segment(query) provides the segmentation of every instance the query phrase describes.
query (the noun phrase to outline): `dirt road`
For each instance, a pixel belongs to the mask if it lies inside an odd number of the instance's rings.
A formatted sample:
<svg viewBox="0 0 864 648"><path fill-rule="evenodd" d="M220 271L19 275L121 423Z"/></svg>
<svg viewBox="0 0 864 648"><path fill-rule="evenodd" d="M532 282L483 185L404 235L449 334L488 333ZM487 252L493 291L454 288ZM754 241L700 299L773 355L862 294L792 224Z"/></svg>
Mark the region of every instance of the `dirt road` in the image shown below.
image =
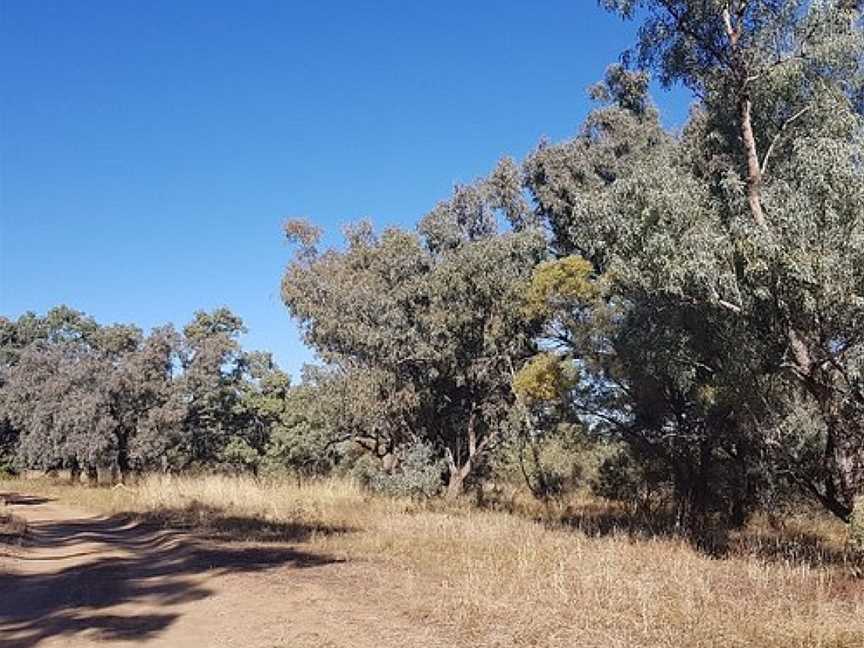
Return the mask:
<svg viewBox="0 0 864 648"><path fill-rule="evenodd" d="M144 526L121 519L94 517L51 500L0 492L16 515L26 518L29 528L26 544L14 557L0 557L0 648L111 646L284 648L313 647L395 647L455 645L440 628L423 627L409 618L404 597L387 589L393 578L383 578L379 567L366 563L348 563L304 549L304 545L224 543Z"/></svg>

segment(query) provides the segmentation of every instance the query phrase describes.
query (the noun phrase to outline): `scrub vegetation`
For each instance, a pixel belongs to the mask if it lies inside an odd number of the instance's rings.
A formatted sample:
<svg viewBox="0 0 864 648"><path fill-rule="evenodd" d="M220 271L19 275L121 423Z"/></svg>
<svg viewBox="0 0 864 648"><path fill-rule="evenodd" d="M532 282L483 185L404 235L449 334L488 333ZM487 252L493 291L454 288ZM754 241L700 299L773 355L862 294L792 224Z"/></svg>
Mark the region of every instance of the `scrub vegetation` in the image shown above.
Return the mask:
<svg viewBox="0 0 864 648"><path fill-rule="evenodd" d="M254 539L302 540L352 559L391 562L417 580L417 613L455 626L466 639L491 645L864 646L861 559L864 554L864 35L861 0L600 0L603 8L640 24L638 40L589 92L597 105L571 140L540 143L524 160L502 159L486 176L457 186L412 229L350 224L343 245L326 249L315 222L294 218L283 227L293 252L281 281L282 300L320 360L293 384L266 354L241 349L242 320L226 309L197 313L184 329L102 325L68 306L0 322L0 471L67 471L71 481L124 481L124 489L71 489L53 482L26 483L98 510ZM679 130L665 128L648 92L652 75L664 85L683 84L695 97L689 118Z"/></svg>
<svg viewBox="0 0 864 648"><path fill-rule="evenodd" d="M203 536L246 545L283 542L300 543L304 550L363 565L373 593L397 587L396 583L380 583L377 574L398 580L398 592L415 624L438 624L466 644L481 646L538 646L751 647L860 646L864 640L864 587L849 570L845 525L829 516L799 514L781 523L759 516L717 545L714 557L678 537L638 526L625 512L587 497L572 497L546 507L524 490L513 494L505 511L479 507L475 503L373 496L356 481L332 478L307 482L213 475L207 477L153 476L128 489L82 488L45 480L0 482L0 490L23 489L102 514L195 532Z"/></svg>

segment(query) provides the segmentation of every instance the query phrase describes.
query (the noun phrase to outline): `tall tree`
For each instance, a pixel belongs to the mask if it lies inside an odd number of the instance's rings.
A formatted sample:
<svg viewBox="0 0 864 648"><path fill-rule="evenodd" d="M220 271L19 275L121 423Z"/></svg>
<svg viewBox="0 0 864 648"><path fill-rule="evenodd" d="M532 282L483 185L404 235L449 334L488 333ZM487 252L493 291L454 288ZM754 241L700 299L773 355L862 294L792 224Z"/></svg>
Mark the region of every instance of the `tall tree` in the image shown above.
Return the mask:
<svg viewBox="0 0 864 648"><path fill-rule="evenodd" d="M186 395L189 409L185 422L183 454L186 462L198 464L217 461L239 424L240 388L243 377L243 354L238 339L245 330L242 319L226 308L218 308L211 312L198 311L191 322L183 328L184 339L182 387Z"/></svg>
<svg viewBox="0 0 864 648"><path fill-rule="evenodd" d="M333 369L369 397L354 401L371 405L354 409L356 425L350 432L360 443L372 444L383 455L392 454L398 446L416 440L432 445L448 460L448 493L456 496L510 423L512 370L533 352L536 323L523 318L520 295L532 267L544 254L545 240L531 223L531 213L521 196L518 168L505 160L490 177L471 185L457 187L452 199L441 203L423 219L416 233L390 229L377 236L366 223L348 229L346 250L318 252L315 229L297 222L288 223L287 233L300 247L283 280L282 295L287 306L303 327L307 341ZM504 214L514 230L499 233L497 220Z"/></svg>
<svg viewBox="0 0 864 648"><path fill-rule="evenodd" d="M626 60L656 70L664 83L683 82L700 98L680 138L662 132L653 109L646 109L644 75L615 67L600 94L614 101L610 108L593 114L583 135L572 142L539 149L527 164L529 183L539 209L552 227L560 253L578 253L592 262L595 273L612 279L627 305L626 327L636 346L619 337L617 352L630 389L640 367L649 366L663 407L678 431L692 426L696 391L713 394L705 429L712 436L735 441L724 452L736 453L752 441L774 457L774 467L808 491L839 517L849 520L855 495L864 489L864 405L861 368L864 279L864 180L860 94L863 83L860 3L780 0L605 0L601 3L627 17L644 16L638 47ZM802 426L802 408L816 416L818 425ZM682 393L676 377L692 375ZM741 435L745 430L759 430L758 439Z"/></svg>
<svg viewBox="0 0 864 648"><path fill-rule="evenodd" d="M158 329L145 338L137 327L122 325L100 327L91 318L65 307L53 308L43 319L29 313L6 326L16 330L6 338L0 395L4 411L19 435L16 451L19 462L27 466L48 469L68 467L75 473L84 468L92 475L97 468L112 468L124 473L130 469L151 466L176 434L185 415L185 406L174 380L174 368L178 359L179 337L169 328Z"/></svg>
<svg viewBox="0 0 864 648"><path fill-rule="evenodd" d="M783 350L772 359L811 399L824 424L824 449L818 475L796 474L797 479L839 517L849 520L856 495L864 490L864 396L860 360L864 306L864 247L862 243L864 126L858 102L864 82L864 42L859 1L841 0L821 2L731 0L723 2L646 2L655 14L643 27L638 59L658 69L664 82L682 81L703 96L709 124L703 134L723 138L730 163L726 170L742 177L753 228L737 236L736 244L752 246L751 252L738 252L737 294L729 306L755 322L771 322L770 331L784 341ZM732 203L729 216L742 218L741 210Z"/></svg>
<svg viewBox="0 0 864 648"><path fill-rule="evenodd" d="M12 452L18 464L32 468L86 470L92 477L97 469L112 469L122 475L131 470L181 468L191 464L221 466L241 464L255 467L265 449L274 426L281 421L289 381L267 354L243 352L237 339L243 328L242 321L226 309L197 313L182 335L169 325L157 328L146 336L137 327L125 325L100 326L93 319L66 307L57 307L42 317L27 313L15 322L0 320L0 442L4 452Z"/></svg>

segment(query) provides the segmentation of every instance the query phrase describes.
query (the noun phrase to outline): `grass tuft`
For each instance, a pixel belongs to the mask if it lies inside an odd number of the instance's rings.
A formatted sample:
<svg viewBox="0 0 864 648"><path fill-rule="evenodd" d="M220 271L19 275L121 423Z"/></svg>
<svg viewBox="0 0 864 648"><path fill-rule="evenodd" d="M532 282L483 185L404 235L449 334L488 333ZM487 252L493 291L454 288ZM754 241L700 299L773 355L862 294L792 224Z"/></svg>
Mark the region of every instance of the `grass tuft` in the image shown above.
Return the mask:
<svg viewBox="0 0 864 648"><path fill-rule="evenodd" d="M22 543L27 531L27 525L24 519L12 513L9 509L4 500L0 499L0 544L13 545L17 545Z"/></svg>

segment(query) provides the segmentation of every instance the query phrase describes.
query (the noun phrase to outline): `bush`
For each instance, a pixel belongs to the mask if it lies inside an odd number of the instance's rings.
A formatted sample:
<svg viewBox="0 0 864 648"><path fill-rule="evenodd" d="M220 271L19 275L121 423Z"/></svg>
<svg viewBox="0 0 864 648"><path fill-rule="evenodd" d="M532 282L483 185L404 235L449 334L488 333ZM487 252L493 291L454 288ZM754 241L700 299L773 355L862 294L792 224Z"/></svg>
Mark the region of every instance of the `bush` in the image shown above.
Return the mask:
<svg viewBox="0 0 864 648"><path fill-rule="evenodd" d="M373 490L372 483L382 471L381 461L368 452L363 452L360 456L351 456L350 467L347 476L356 481L363 488L367 490ZM347 461L345 465L349 465Z"/></svg>
<svg viewBox="0 0 864 648"><path fill-rule="evenodd" d="M517 437L513 437L499 447L491 459L490 478L496 482L504 482L520 488L527 485L535 497L544 498L565 496L578 491L595 479L599 465L609 452L608 448L587 438L581 429L560 425L547 434L533 440Z"/></svg>
<svg viewBox="0 0 864 648"><path fill-rule="evenodd" d="M592 494L611 500L625 503L634 508L642 508L651 504L652 499L668 485L665 480L663 470L649 462L637 461L627 448L621 447L603 459L591 484Z"/></svg>
<svg viewBox="0 0 864 648"><path fill-rule="evenodd" d="M15 461L15 452L12 443L4 444L3 441L2 429L0 429L0 475L6 474L9 475L16 475L18 471L18 468Z"/></svg>
<svg viewBox="0 0 864 648"><path fill-rule="evenodd" d="M274 427L265 451L263 462L263 472L270 474L293 474L299 477L311 478L331 474L339 464L345 451L344 444L335 444L328 429L309 423L306 419L299 418L286 425L278 425Z"/></svg>
<svg viewBox="0 0 864 648"><path fill-rule="evenodd" d="M856 499L851 520L850 531L850 543L854 550L864 556L864 495Z"/></svg>
<svg viewBox="0 0 864 648"><path fill-rule="evenodd" d="M232 437L223 450L221 454L221 458L223 462L235 470L246 470L254 472L256 471L261 461L261 455L245 440L239 437Z"/></svg>
<svg viewBox="0 0 864 648"><path fill-rule="evenodd" d="M391 496L426 498L437 495L443 486L442 475L445 467L443 461L431 446L418 442L397 450L395 466L391 471L385 471L381 464L368 455L355 463L353 474L365 487L374 492Z"/></svg>

